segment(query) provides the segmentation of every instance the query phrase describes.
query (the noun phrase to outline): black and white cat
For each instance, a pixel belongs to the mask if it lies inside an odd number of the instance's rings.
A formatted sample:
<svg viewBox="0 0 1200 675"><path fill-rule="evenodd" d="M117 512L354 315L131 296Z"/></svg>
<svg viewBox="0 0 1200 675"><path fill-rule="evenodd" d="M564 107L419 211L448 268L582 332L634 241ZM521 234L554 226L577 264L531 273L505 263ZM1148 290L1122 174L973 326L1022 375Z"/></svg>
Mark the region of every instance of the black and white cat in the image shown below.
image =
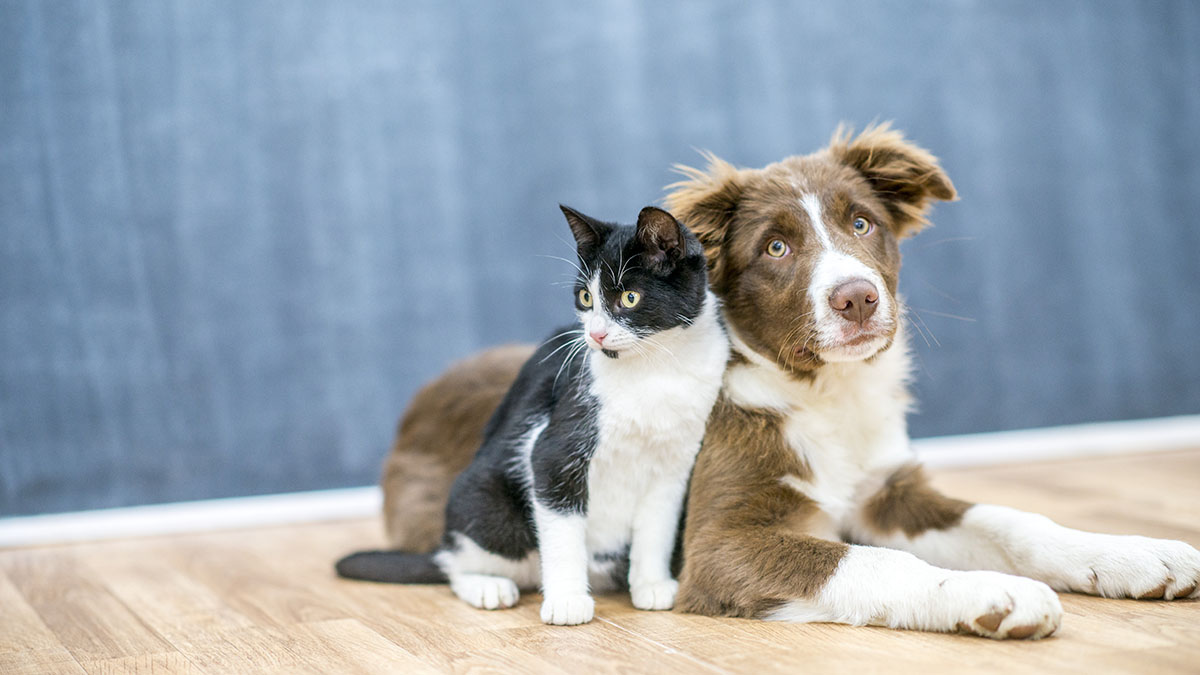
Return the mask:
<svg viewBox="0 0 1200 675"><path fill-rule="evenodd" d="M604 223L562 206L578 246L579 272L574 291L579 325L563 329L542 345L525 365L486 429L483 444L469 467L457 478L450 495L443 546L432 555L383 551L357 553L338 562L338 572L347 577L406 583L449 581L454 593L473 606L489 609L514 606L521 588L543 587L541 618L551 624L580 624L592 620L595 605L588 589L611 590L628 585L635 608L650 610L671 609L677 588L670 566L688 480L730 352L716 297L707 289L705 256L696 237L667 212L650 206L642 210L635 226Z"/></svg>

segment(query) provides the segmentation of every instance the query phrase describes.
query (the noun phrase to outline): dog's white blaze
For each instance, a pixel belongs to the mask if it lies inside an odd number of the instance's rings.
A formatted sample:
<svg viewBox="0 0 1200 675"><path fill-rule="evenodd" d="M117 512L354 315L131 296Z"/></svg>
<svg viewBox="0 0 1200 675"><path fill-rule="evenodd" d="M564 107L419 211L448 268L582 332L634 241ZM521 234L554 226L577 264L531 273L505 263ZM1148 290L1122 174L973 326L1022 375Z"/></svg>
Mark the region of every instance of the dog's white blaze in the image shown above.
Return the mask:
<svg viewBox="0 0 1200 675"><path fill-rule="evenodd" d="M804 208L808 215L814 231L825 250L830 251L835 250L823 220L822 211L820 200L817 196L810 193L805 193L800 200L801 206Z"/></svg>
<svg viewBox="0 0 1200 675"><path fill-rule="evenodd" d="M881 275L861 260L835 247L823 217L821 200L814 194L804 193L799 201L809 217L812 229L823 249L813 270L808 291L814 314L814 323L818 336L816 352L827 362L857 361L872 355L886 343L886 339L881 338L851 347L835 347L842 339L846 323L830 306L829 299L835 287L849 280L861 278L870 281L878 290L879 300L873 320L886 329L894 319L894 308Z"/></svg>

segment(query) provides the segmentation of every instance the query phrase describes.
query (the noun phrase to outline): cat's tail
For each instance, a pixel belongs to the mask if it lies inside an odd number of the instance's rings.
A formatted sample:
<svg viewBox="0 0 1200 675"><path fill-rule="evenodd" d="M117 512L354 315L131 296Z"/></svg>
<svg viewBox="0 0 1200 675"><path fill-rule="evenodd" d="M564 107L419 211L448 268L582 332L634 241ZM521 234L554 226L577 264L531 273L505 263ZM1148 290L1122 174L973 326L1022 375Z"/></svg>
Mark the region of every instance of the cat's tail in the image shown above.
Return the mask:
<svg viewBox="0 0 1200 675"><path fill-rule="evenodd" d="M339 560L335 565L338 575L345 578L381 582L407 584L435 584L448 582L447 576L436 564L432 553L418 553L390 550L373 550L353 553Z"/></svg>

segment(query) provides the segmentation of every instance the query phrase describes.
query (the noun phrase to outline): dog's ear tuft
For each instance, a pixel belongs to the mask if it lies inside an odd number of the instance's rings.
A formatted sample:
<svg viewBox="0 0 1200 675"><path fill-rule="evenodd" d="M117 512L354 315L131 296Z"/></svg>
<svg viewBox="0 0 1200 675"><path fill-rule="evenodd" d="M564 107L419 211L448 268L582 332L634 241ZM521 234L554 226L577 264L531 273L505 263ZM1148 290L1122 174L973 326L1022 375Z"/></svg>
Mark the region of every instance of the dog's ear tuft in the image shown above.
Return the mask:
<svg viewBox="0 0 1200 675"><path fill-rule="evenodd" d="M887 206L899 237L905 238L917 233L929 224L926 217L933 200L951 201L957 198L954 186L933 155L924 149L906 140L901 132L891 128L889 123L869 126L855 138L848 127L840 124L831 141L829 151L834 158L856 170L864 176Z"/></svg>
<svg viewBox="0 0 1200 675"><path fill-rule="evenodd" d="M721 253L728 236L730 225L741 198L744 187L743 172L712 154L703 152L709 166L704 170L677 164L673 167L676 172L684 176L684 180L668 185L665 189L669 191L664 201L667 209L692 230L703 246L708 263L711 284L718 289L723 281L724 265Z"/></svg>

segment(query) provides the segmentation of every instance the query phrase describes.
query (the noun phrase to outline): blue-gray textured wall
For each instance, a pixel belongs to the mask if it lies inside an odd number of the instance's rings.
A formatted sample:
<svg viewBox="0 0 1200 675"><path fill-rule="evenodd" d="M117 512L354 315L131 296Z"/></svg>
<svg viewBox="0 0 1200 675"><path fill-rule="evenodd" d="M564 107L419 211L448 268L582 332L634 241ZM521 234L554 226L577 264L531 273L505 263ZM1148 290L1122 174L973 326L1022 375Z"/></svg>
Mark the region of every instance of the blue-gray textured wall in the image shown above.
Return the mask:
<svg viewBox="0 0 1200 675"><path fill-rule="evenodd" d="M820 147L839 121L891 120L941 157L963 198L935 210L936 228L906 244L905 290L930 338L916 337L922 412L911 419L915 436L1196 413L1200 404L1200 2L1175 1L686 2L527 3L0 0L0 516L374 483L396 417L415 388L452 360L489 344L535 339L570 313L566 265L540 255L571 255L558 201L606 218L627 219L660 196L673 162L697 163L696 147L749 167Z"/></svg>

